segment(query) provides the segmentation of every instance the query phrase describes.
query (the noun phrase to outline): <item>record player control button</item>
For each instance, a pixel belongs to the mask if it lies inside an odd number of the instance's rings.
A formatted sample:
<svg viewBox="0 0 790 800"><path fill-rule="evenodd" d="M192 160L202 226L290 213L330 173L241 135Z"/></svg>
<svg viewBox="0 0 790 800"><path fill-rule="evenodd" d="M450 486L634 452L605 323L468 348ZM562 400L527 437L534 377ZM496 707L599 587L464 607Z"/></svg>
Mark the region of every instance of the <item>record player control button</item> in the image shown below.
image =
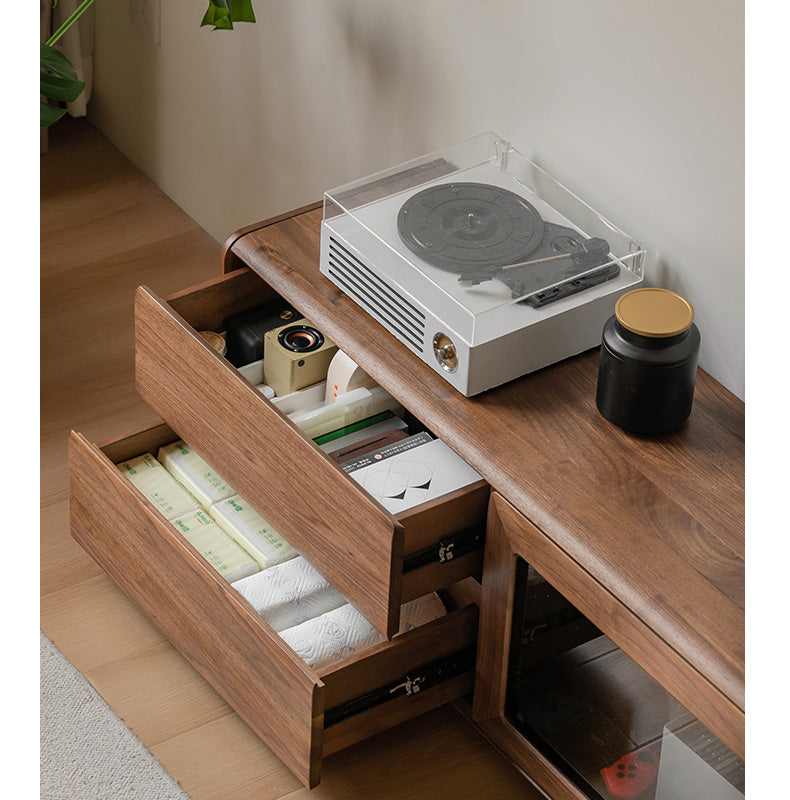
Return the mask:
<svg viewBox="0 0 790 800"><path fill-rule="evenodd" d="M433 347L435 356L437 361L444 370L450 373L456 372L458 365L458 359L455 347L452 341L444 333L437 333L433 339Z"/></svg>

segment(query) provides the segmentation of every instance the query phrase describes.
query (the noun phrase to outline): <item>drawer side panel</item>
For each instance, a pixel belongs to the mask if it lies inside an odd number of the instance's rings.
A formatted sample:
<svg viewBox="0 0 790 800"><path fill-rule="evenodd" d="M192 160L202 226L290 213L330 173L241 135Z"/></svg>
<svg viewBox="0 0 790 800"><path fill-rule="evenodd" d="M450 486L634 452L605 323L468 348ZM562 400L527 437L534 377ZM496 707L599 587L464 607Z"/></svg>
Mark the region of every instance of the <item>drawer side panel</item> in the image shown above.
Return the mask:
<svg viewBox="0 0 790 800"><path fill-rule="evenodd" d="M183 319L145 287L139 287L136 294L135 311L136 388L139 394L165 421L215 465L218 471L354 604L375 627L389 638L397 631L399 621L403 539L402 528L257 391L229 363L212 351Z"/></svg>
<svg viewBox="0 0 790 800"><path fill-rule="evenodd" d="M72 535L187 659L305 784L313 787L319 780L322 745L324 685L306 666L202 558L133 488L101 451L78 434L72 433L69 445L70 509Z"/></svg>

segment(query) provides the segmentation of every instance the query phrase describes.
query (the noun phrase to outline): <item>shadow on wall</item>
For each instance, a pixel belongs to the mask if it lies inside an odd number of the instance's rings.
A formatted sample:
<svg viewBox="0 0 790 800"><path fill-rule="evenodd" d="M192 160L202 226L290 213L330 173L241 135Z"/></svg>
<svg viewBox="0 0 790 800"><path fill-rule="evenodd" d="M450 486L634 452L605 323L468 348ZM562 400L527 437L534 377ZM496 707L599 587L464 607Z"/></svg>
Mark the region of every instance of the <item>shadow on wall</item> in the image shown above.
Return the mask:
<svg viewBox="0 0 790 800"><path fill-rule="evenodd" d="M401 11L386 4L372 4L358 0L349 0L336 6L334 14L339 37L337 45L344 54L350 84L342 89L344 116L337 119L340 124L347 117L355 136L350 158L346 159L354 174L343 174L341 182L363 177L370 172L386 168L431 150L445 141L434 137L437 111L442 108L442 79L429 64L430 42L426 40L428 32L412 27ZM454 128L439 121L439 127ZM453 141L457 131L449 135Z"/></svg>
<svg viewBox="0 0 790 800"><path fill-rule="evenodd" d="M256 7L257 23L247 31L222 32L223 45L233 39L234 49L223 48L222 69L243 82L243 96L233 94L237 89L229 85L222 127L224 140L233 146L226 167L243 189L238 207L255 205L261 218L318 200L326 190L419 155L432 148L430 114L438 87L428 79L420 36L407 35L407 21L385 4L351 2L324 4L294 3ZM239 33L254 35L254 47L239 37ZM250 165L254 165L260 180L251 182Z"/></svg>
<svg viewBox="0 0 790 800"><path fill-rule="evenodd" d="M337 49L345 60L346 85L342 89L349 120L354 128L356 151L349 160L353 170L341 180L352 180L490 130L509 138L515 135L514 116L518 103L501 103L502 65L498 40L502 23L478 4L462 7L446 2L421 4L409 14L404 4L372 3L367 0L348 0L335 4L333 24L338 33ZM338 123L343 124L344 118L336 117Z"/></svg>

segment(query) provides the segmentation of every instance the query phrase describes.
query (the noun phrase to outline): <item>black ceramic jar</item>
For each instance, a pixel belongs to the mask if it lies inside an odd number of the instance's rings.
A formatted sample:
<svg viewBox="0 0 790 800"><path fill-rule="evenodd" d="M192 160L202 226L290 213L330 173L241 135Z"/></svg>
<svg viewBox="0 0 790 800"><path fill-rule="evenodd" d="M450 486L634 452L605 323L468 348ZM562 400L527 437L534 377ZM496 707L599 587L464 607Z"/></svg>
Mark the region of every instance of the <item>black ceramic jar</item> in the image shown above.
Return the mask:
<svg viewBox="0 0 790 800"><path fill-rule="evenodd" d="M603 331L596 398L598 409L606 419L629 432L651 434L671 430L681 425L691 413L700 340L700 334L693 322L694 312L690 303L677 293L661 288L642 288L625 293L617 302L614 315L606 322Z"/></svg>

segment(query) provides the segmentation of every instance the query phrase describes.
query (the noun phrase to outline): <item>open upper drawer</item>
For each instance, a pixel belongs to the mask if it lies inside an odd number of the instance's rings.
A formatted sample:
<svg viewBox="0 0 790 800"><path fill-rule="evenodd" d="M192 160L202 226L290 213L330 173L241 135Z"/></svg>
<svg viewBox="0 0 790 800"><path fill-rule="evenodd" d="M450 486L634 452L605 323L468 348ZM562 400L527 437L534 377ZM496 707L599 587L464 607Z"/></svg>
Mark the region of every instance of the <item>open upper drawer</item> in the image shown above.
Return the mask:
<svg viewBox="0 0 790 800"><path fill-rule="evenodd" d="M233 365L208 345L197 331L220 331L227 317L278 297L255 272L242 268L162 300L145 287L138 287L135 300L135 351L137 392L156 412L199 452L298 550L389 639L398 629L401 603L471 575L478 575L482 564L482 542L489 488L483 481L393 516L368 494L251 384ZM468 544L455 548L455 536Z"/></svg>
<svg viewBox="0 0 790 800"><path fill-rule="evenodd" d="M122 474L115 464L180 438L163 424L99 447L73 431L69 448L71 534L294 773L309 787L319 782L322 757L469 692L472 685L478 608L471 604L323 668L312 670ZM406 692L408 683L419 685L419 691Z"/></svg>

